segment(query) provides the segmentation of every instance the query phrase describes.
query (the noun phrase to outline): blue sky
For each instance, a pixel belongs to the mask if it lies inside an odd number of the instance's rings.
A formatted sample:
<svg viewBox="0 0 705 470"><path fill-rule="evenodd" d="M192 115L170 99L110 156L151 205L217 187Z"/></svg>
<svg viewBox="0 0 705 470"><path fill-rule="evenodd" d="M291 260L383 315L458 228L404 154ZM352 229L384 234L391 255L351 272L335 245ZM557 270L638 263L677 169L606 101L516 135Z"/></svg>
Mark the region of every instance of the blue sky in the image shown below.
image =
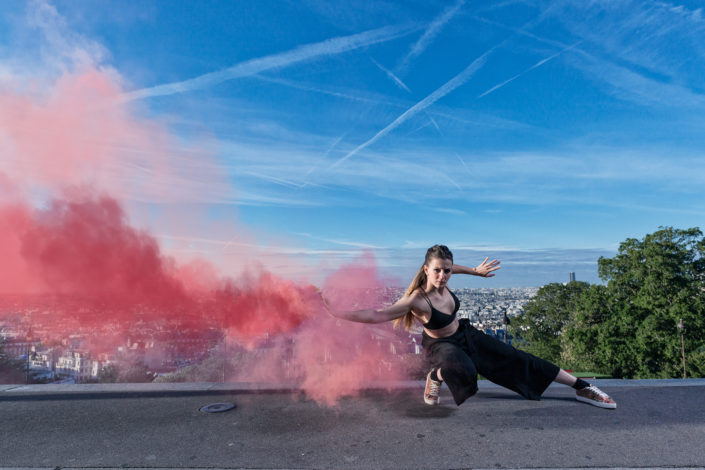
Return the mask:
<svg viewBox="0 0 705 470"><path fill-rule="evenodd" d="M705 174L705 18L698 2L604 1L394 2L260 1L252 2L92 1L2 2L0 11L0 76L49 80L89 62L119 75L133 110L164 123L185 147L192 148L208 136L208 147L227 183L203 187L203 197L180 203L215 224L236 218L268 252L306 260L309 266L342 262L368 248L376 253L381 266L405 282L421 262L426 246L443 242L456 252L456 262L475 265L486 256L502 258L504 268L496 278L456 280L455 286L534 286L566 279L575 270L578 279L596 283L596 258L613 255L621 241L656 231L659 226L702 227ZM192 251L205 253L232 243L227 233L213 234L191 230ZM140 201L158 215L159 201ZM160 232L166 243L181 234Z"/></svg>

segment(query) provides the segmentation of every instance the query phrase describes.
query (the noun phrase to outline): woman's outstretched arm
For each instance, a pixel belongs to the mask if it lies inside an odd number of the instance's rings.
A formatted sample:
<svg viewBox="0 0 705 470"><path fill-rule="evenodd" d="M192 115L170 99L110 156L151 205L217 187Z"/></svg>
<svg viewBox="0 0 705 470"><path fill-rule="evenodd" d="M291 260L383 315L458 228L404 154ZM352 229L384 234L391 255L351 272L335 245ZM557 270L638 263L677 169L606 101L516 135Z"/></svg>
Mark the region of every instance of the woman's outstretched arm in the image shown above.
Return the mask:
<svg viewBox="0 0 705 470"><path fill-rule="evenodd" d="M492 272L501 268L500 261L495 259L488 263L488 256L481 264L474 268L460 265L454 264L452 268L452 274L466 274L479 276L484 277L492 277L496 275Z"/></svg>
<svg viewBox="0 0 705 470"><path fill-rule="evenodd" d="M366 309L350 311L338 310L331 308L323 297L323 302L330 314L338 318L356 322L367 323L381 323L393 320L402 316L410 311L412 304L412 300L411 296L404 296L391 306L383 309Z"/></svg>

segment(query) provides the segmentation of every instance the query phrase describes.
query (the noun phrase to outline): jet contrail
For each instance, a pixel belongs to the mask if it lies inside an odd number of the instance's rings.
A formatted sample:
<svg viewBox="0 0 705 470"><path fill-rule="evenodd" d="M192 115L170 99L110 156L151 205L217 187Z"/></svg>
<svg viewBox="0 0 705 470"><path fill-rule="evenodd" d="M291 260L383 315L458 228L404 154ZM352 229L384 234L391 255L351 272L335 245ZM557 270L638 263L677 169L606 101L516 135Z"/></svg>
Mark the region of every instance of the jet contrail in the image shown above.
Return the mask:
<svg viewBox="0 0 705 470"><path fill-rule="evenodd" d="M459 10L464 5L464 0L458 0L456 4L448 8L435 18L431 22L417 42L413 44L410 50L404 58L402 58L396 68L398 72L403 74L409 63L413 58L423 53L435 37L445 25Z"/></svg>
<svg viewBox="0 0 705 470"><path fill-rule="evenodd" d="M390 70L386 68L379 63L374 58L370 57L370 60L392 80L398 87L404 89L407 93L412 93L405 83ZM429 119L431 123L442 136L442 131L437 123L427 111L426 114Z"/></svg>
<svg viewBox="0 0 705 470"><path fill-rule="evenodd" d="M473 74L483 67L489 55L497 49L501 47L511 39L507 38L494 46L477 58L465 69L432 93L414 105L370 139L357 147L340 159L331 165L328 169L333 169L361 150L372 144L411 117L430 106L438 100L466 82ZM535 20L525 23L522 29L532 25L538 24L548 13L555 5L551 5L538 16ZM551 58L539 62L532 67L537 67ZM454 8L460 8L462 1L459 1ZM575 44L566 48L567 49L575 47Z"/></svg>
<svg viewBox="0 0 705 470"><path fill-rule="evenodd" d="M498 46L495 46L484 53L461 72L429 95L411 107L370 139L357 147L340 159L331 165L331 169L337 167L346 160L382 137L419 112L429 107L438 100L462 85L475 73L484 66L487 58Z"/></svg>
<svg viewBox="0 0 705 470"><path fill-rule="evenodd" d="M367 31L353 35L333 38L316 43L303 45L288 51L245 61L224 69L206 74L187 80L158 85L133 91L122 95L122 101L131 101L150 97L177 94L207 87L232 79L253 75L266 70L285 67L293 64L323 56L333 55L398 38L410 33L418 28L406 26L389 26Z"/></svg>
<svg viewBox="0 0 705 470"><path fill-rule="evenodd" d="M357 101L375 104L385 104L396 107L403 107L403 105L389 101L383 101L383 100L365 96L325 89L320 87L315 87L302 82L298 82L291 80L271 77L260 74L256 74L251 76L263 81L293 88L316 93Z"/></svg>
<svg viewBox="0 0 705 470"><path fill-rule="evenodd" d="M403 81L396 76L392 71L386 68L379 63L374 58L370 57L370 60L381 70L399 87L403 89L409 93L411 93L411 91Z"/></svg>
<svg viewBox="0 0 705 470"><path fill-rule="evenodd" d="M541 60L529 67L510 78L492 87L478 96L477 99L479 99L493 92L530 71L539 67L549 61L553 59L563 53L575 47L583 41L579 41L566 47L554 54L548 57Z"/></svg>

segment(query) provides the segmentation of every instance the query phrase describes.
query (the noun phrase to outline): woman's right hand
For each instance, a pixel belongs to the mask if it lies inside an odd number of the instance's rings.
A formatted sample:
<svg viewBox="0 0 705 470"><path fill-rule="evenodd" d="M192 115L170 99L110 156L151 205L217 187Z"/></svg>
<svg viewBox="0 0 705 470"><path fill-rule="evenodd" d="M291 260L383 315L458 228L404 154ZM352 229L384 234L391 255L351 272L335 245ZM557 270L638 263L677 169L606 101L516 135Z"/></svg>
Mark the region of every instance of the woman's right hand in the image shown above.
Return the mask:
<svg viewBox="0 0 705 470"><path fill-rule="evenodd" d="M314 288L318 294L325 309L329 314L335 317L335 316L323 294L321 290L314 286Z"/></svg>

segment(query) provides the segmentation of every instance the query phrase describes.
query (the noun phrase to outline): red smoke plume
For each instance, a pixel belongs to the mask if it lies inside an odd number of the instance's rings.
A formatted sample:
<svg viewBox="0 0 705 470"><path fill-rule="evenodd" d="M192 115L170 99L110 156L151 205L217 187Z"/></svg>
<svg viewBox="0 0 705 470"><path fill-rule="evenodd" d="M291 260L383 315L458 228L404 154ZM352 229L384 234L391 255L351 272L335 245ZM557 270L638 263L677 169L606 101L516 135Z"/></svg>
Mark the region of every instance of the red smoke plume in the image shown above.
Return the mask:
<svg viewBox="0 0 705 470"><path fill-rule="evenodd" d="M93 329L92 340L82 345L103 353L125 341L124 334L143 322L178 325L196 330L217 327L233 342L251 349L267 339L272 345L270 357L234 378L240 380L297 380L311 397L323 403L334 403L339 397L359 390L370 377L392 380L396 372L379 362L393 340L388 332L331 318L324 309L315 287L287 280L247 261L240 279L223 278L209 262L197 259L184 264L165 253L154 236L131 225L123 200L176 200L190 197L202 189L223 184L219 176L191 170L210 167L189 162L162 124L136 116L120 102L121 88L114 77L94 69L81 74L63 76L53 89L35 96L0 89L0 142L3 146L0 192L0 293L25 294L51 294L53 300L51 329L44 334L60 339L77 327ZM336 308L350 309L380 305L379 290L388 282L379 277L372 255L365 255L360 261L331 275L322 290ZM270 359L278 355L288 357L285 362ZM187 181L198 184L172 184ZM47 200L45 204L29 202Z"/></svg>
<svg viewBox="0 0 705 470"><path fill-rule="evenodd" d="M21 253L35 279L41 280L46 288L54 293L75 295L88 299L98 299L110 305L141 304L158 307L167 307L186 302L187 298L184 287L175 277L176 266L172 259L162 255L156 240L147 233L135 229L128 224L125 214L117 201L107 196L97 196L83 192L63 199L53 199L46 209L37 211L18 236L21 241Z"/></svg>
<svg viewBox="0 0 705 470"><path fill-rule="evenodd" d="M320 299L313 286L299 286L263 271L255 276L237 280L213 278L213 268L205 260L180 267L174 259L162 253L156 239L148 233L131 227L123 210L115 199L82 190L64 198L52 200L47 209L31 210L23 206L6 207L0 213L0 240L6 241L7 254L12 260L12 265L3 265L4 278L9 279L15 270L24 274L13 283L13 293L36 292L56 294L110 310L109 318L96 316L94 310L75 310L69 316L80 321L83 326L114 320L125 326L135 319L134 313L139 311L141 320L173 320L199 322L203 311L208 310L210 318L241 342L246 343L266 333L275 334L290 331L320 308Z"/></svg>

